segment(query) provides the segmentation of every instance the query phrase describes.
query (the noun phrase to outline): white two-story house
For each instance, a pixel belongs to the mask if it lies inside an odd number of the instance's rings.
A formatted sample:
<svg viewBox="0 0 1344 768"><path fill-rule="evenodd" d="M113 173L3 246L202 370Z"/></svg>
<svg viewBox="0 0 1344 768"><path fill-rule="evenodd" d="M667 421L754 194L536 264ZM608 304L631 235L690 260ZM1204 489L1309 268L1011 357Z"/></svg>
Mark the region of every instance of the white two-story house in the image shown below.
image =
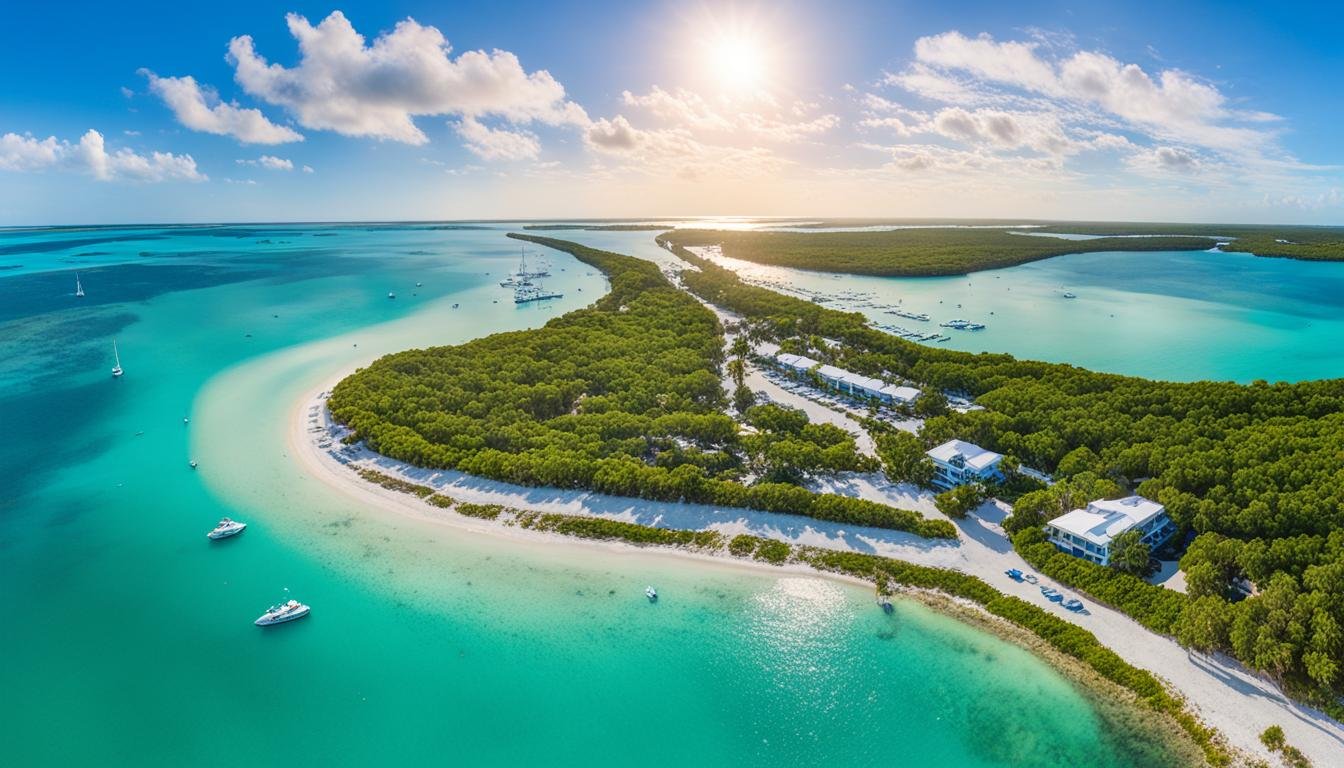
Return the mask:
<svg viewBox="0 0 1344 768"><path fill-rule="evenodd" d="M926 452L937 468L932 483L938 487L946 489L972 482L997 480L1003 477L1000 466L1003 456L970 443L955 439L944 443Z"/></svg>
<svg viewBox="0 0 1344 768"><path fill-rule="evenodd" d="M1093 501L1084 508L1071 511L1050 521L1045 527L1047 537L1059 550L1101 565L1109 565L1112 539L1127 531L1136 528L1142 532L1142 541L1154 549L1169 539L1176 529L1163 505L1136 495L1121 499Z"/></svg>

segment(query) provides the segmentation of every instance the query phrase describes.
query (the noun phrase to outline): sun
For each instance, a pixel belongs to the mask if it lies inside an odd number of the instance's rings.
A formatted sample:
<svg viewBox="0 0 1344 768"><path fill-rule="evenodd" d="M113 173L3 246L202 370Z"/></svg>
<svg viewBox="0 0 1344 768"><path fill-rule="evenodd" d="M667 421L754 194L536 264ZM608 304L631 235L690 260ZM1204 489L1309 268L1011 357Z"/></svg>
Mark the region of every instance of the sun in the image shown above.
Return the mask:
<svg viewBox="0 0 1344 768"><path fill-rule="evenodd" d="M760 40L754 36L740 32L720 34L710 42L706 58L713 77L725 91L736 92L754 91L761 88L765 83L768 68L766 51Z"/></svg>

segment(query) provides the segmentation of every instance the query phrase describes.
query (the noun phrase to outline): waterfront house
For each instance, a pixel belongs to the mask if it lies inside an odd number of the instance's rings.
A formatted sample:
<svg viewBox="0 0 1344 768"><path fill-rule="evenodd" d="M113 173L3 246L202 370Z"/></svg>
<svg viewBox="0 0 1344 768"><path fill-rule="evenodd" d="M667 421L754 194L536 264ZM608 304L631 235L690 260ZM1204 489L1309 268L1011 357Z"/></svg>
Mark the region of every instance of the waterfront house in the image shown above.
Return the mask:
<svg viewBox="0 0 1344 768"><path fill-rule="evenodd" d="M1048 539L1061 551L1101 565L1109 565L1113 538L1136 527L1142 533L1142 541L1153 548L1161 545L1177 530L1162 504L1136 495L1121 499L1093 501L1084 508L1071 511L1050 521L1045 527Z"/></svg>
<svg viewBox="0 0 1344 768"><path fill-rule="evenodd" d="M875 399L881 402L903 404L909 403L919 396L919 390L913 387L890 384L880 379L864 376L800 355L781 353L775 356L775 362L783 369L798 378L805 378L814 373L825 387L854 397Z"/></svg>
<svg viewBox="0 0 1344 768"><path fill-rule="evenodd" d="M1000 466L1003 455L954 438L928 451L927 454L937 468L932 483L938 487L946 489L972 482L997 480L1003 477Z"/></svg>

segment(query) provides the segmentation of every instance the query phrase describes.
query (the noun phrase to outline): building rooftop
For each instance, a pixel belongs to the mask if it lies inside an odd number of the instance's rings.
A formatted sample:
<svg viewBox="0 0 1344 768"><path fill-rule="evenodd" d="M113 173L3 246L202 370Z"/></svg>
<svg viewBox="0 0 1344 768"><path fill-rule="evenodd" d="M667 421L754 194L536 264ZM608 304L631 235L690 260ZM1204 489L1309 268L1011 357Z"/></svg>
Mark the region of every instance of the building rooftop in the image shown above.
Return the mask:
<svg viewBox="0 0 1344 768"><path fill-rule="evenodd" d="M928 451L927 455L937 461L948 463L957 455L961 455L967 467L979 471L994 465L1003 458L1001 454L984 449L979 446L963 441L954 439L946 442Z"/></svg>
<svg viewBox="0 0 1344 768"><path fill-rule="evenodd" d="M774 357L780 364L795 368L810 369L820 364L819 361L813 359L805 356L788 353L779 353Z"/></svg>
<svg viewBox="0 0 1344 768"><path fill-rule="evenodd" d="M1163 505L1140 496L1132 496L1121 499L1094 501L1085 508L1071 511L1050 521L1050 525L1100 546L1107 546L1114 537L1135 526L1144 524L1166 510Z"/></svg>
<svg viewBox="0 0 1344 768"><path fill-rule="evenodd" d="M890 396L894 399L906 401L912 401L921 394L919 389L907 386L891 385L885 385L880 391L885 394Z"/></svg>

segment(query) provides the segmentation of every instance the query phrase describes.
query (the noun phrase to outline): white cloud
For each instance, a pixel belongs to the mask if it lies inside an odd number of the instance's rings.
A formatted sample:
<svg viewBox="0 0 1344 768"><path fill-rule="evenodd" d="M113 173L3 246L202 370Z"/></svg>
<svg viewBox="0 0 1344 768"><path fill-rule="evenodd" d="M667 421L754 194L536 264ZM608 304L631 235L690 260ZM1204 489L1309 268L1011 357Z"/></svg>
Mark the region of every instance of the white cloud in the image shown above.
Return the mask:
<svg viewBox="0 0 1344 768"><path fill-rule="evenodd" d="M202 181L208 178L198 170L192 156L154 151L144 155L124 147L108 153L103 135L91 128L75 144L52 137L40 140L30 135L5 134L0 137L0 169L17 171L70 170L85 172L102 181L123 180L154 182L172 180Z"/></svg>
<svg viewBox="0 0 1344 768"><path fill-rule="evenodd" d="M294 166L291 160L270 155L262 155L255 159L240 159L236 160L237 164L260 167L267 170L282 171L292 171Z"/></svg>
<svg viewBox="0 0 1344 768"><path fill-rule="evenodd" d="M1076 50L1060 57L1049 56L1040 42L997 41L987 35L971 38L954 31L919 39L915 46L916 62L903 73L888 76L887 82L936 100L963 105L993 101L1039 99L1063 113L1095 120L1116 120L1160 140L1255 156L1264 152L1277 153L1273 134L1244 123L1262 125L1278 118L1271 114L1230 109L1226 98L1216 87L1180 70L1166 69L1152 76L1137 64L1127 64L1099 51Z"/></svg>
<svg viewBox="0 0 1344 768"><path fill-rule="evenodd" d="M690 130L684 128L640 129L633 126L623 115L594 121L585 134L585 140L590 149L619 159L624 169L661 177L674 176L690 179L698 179L711 176L740 178L761 176L778 171L788 164L769 150L758 146L735 146L707 143L696 138Z"/></svg>
<svg viewBox="0 0 1344 768"><path fill-rule="evenodd" d="M465 148L485 160L508 160L535 159L540 151L540 143L535 134L525 131L516 131L498 128L491 128L470 117L465 117L456 124L455 129L465 142Z"/></svg>
<svg viewBox="0 0 1344 768"><path fill-rule="evenodd" d="M14 171L29 171L41 169L56 165L68 151L68 145L52 137L40 141L31 135L20 135L12 133L7 133L0 137L0 169Z"/></svg>
<svg viewBox="0 0 1344 768"><path fill-rule="evenodd" d="M1055 116L1047 114L1015 113L992 109L966 110L958 106L940 110L932 119L931 126L934 131L946 137L974 144L987 144L1005 149L1025 148L1046 154L1058 155L1076 152L1081 146L1069 138Z"/></svg>
<svg viewBox="0 0 1344 768"><path fill-rule="evenodd" d="M545 70L526 72L515 55L507 51L469 51L452 58L450 46L438 29L406 19L368 44L340 11L334 11L316 26L297 13L286 16L289 30L299 43L299 61L293 68L270 63L256 52L252 38L245 35L231 39L228 58L235 68L235 78L246 92L270 104L285 107L304 127L420 145L429 140L413 120L418 116L451 115L466 119L494 116L513 123L540 122L553 125L587 125L588 119L582 108L566 99L563 86ZM512 139L514 152L523 144Z"/></svg>
<svg viewBox="0 0 1344 768"><path fill-rule="evenodd" d="M1203 170L1207 161L1191 150L1176 146L1160 146L1152 148L1143 148L1133 152L1126 160L1134 170L1142 172L1155 172L1163 174L1194 174Z"/></svg>
<svg viewBox="0 0 1344 768"><path fill-rule="evenodd" d="M741 132L752 134L754 138L780 143L794 142L825 133L840 124L839 115L818 112L818 104L797 100L782 105L766 94L753 94L743 97L724 97L715 103L688 89L680 88L669 91L655 84L647 94L639 95L625 90L621 97L625 104L645 111L657 119L663 127L682 127L699 133L718 132L722 133Z"/></svg>
<svg viewBox="0 0 1344 768"><path fill-rule="evenodd" d="M587 131L585 137L590 145L603 150L618 151L631 150L635 148L638 142L638 134L625 117L619 115L609 120L604 118L593 122Z"/></svg>
<svg viewBox="0 0 1344 768"><path fill-rule="evenodd" d="M193 130L219 135L231 136L244 143L273 145L304 140L303 136L290 128L272 123L257 109L240 107L235 103L224 103L213 90L202 88L193 77L160 77L145 68L139 72L149 79L150 90L161 98L182 125Z"/></svg>

